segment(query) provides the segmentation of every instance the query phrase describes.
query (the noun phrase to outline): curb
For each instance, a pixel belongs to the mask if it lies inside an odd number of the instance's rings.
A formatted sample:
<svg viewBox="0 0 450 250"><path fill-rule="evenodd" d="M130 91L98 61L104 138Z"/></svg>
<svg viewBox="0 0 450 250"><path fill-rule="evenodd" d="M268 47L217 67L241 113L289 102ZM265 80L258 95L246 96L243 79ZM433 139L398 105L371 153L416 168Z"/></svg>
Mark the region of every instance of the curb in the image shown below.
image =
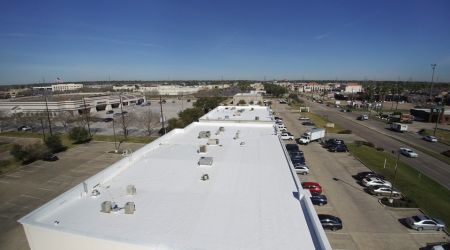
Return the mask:
<svg viewBox="0 0 450 250"><path fill-rule="evenodd" d="M407 211L417 210L421 212L420 208L415 207L413 208L394 207L392 207L385 205L381 202L381 199L378 199L378 203L385 208L390 209L388 210Z"/></svg>

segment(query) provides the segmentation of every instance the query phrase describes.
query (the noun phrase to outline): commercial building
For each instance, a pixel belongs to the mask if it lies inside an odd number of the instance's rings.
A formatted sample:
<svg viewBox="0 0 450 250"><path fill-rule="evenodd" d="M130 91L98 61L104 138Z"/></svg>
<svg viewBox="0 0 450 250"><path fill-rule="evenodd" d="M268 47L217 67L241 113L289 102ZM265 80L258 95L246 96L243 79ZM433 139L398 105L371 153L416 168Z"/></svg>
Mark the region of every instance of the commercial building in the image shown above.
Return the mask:
<svg viewBox="0 0 450 250"><path fill-rule="evenodd" d="M259 249L331 249L328 241L309 198L309 191L303 190L281 139L276 131L270 108L260 106L232 107L220 106L183 129L176 129L129 155L22 218L19 222L23 225L30 247L35 250L74 249Z"/></svg>
<svg viewBox="0 0 450 250"><path fill-rule="evenodd" d="M362 85L357 83L345 83L347 84L342 84L340 85L340 89L345 93L358 93L362 92Z"/></svg>
<svg viewBox="0 0 450 250"><path fill-rule="evenodd" d="M138 94L124 94L122 95L112 95L90 96L83 98L79 96L67 96L63 95L59 96L52 96L48 97L46 102L44 97L35 97L18 99L14 100L0 101L0 110L6 113L7 115L12 116L16 115L31 116L49 111L50 116L55 116L62 112L68 112L74 115L78 114L82 114L85 112L95 113L99 111L119 108L122 100L122 105L126 106L143 103L145 100L145 96Z"/></svg>
<svg viewBox="0 0 450 250"><path fill-rule="evenodd" d="M234 104L238 104L241 100L245 101L246 104L256 104L260 102L261 103L263 102L263 98L261 94L257 92L252 92L248 93L239 93L233 96L233 102Z"/></svg>
<svg viewBox="0 0 450 250"><path fill-rule="evenodd" d="M413 115L415 120L419 120L420 121L436 123L436 120L438 120L438 123L445 124L450 124L450 108L446 109L440 108L441 109L431 108L416 108L410 110L410 114Z"/></svg>
<svg viewBox="0 0 450 250"><path fill-rule="evenodd" d="M57 92L74 91L83 88L83 84L67 83L65 84L56 84L49 86L47 86L33 87L33 90L39 90L48 91Z"/></svg>

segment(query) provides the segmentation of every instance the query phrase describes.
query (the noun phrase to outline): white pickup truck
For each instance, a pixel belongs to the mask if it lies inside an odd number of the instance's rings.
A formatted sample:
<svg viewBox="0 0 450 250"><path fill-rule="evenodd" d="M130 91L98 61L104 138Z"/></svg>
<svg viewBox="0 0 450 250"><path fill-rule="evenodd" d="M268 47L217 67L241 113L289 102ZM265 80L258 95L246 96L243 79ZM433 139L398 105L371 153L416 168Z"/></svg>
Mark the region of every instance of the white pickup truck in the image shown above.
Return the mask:
<svg viewBox="0 0 450 250"><path fill-rule="evenodd" d="M314 128L312 129L311 129L302 134L298 140L299 143L302 144L307 144L313 141L315 141L321 139L325 137L325 129L321 128Z"/></svg>

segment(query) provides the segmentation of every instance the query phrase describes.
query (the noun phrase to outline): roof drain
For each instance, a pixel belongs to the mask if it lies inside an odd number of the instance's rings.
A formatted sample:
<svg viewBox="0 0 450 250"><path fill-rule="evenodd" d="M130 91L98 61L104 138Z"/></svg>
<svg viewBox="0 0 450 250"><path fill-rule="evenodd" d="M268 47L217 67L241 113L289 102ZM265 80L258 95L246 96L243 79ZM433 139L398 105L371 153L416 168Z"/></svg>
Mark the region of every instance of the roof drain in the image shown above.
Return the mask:
<svg viewBox="0 0 450 250"><path fill-rule="evenodd" d="M201 176L201 180L204 181L210 180L209 179L209 175L208 174L204 174Z"/></svg>

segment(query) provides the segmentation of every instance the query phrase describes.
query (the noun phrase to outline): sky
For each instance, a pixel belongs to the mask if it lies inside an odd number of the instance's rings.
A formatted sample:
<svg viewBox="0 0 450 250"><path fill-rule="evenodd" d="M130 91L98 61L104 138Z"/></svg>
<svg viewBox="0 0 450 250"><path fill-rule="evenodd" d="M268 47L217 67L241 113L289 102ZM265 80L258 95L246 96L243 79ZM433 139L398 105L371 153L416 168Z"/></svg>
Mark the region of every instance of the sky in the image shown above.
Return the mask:
<svg viewBox="0 0 450 250"><path fill-rule="evenodd" d="M236 80L240 79L269 80L275 79L384 80L401 80L430 81L432 74L431 64L437 64L434 81L450 81L450 1L445 0L397 1L388 0L366 1L301 1L206 0L174 1L167 0L155 1L104 1L96 0L82 1L12 1L0 0L0 84L54 82L58 77L66 81L129 80Z"/></svg>

